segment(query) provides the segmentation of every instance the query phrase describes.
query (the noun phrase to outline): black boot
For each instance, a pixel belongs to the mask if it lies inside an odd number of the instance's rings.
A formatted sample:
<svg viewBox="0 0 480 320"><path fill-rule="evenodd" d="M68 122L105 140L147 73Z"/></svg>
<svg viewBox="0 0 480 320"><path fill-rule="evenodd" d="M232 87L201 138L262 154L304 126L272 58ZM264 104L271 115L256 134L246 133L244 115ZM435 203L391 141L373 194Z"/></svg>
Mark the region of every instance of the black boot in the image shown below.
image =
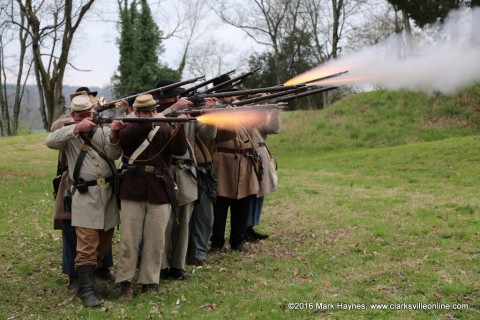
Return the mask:
<svg viewBox="0 0 480 320"><path fill-rule="evenodd" d="M79 288L79 276L77 275L73 276L69 276L68 286L68 290L69 289L75 293L77 293Z"/></svg>
<svg viewBox="0 0 480 320"><path fill-rule="evenodd" d="M98 268L100 269L96 269L96 276L103 280L113 282L115 282L115 277L112 273L109 268Z"/></svg>
<svg viewBox="0 0 480 320"><path fill-rule="evenodd" d="M96 307L101 305L102 303L97 299L95 289L95 266L91 265L83 265L78 267L79 279L79 289L78 294L82 299L84 306L89 307Z"/></svg>

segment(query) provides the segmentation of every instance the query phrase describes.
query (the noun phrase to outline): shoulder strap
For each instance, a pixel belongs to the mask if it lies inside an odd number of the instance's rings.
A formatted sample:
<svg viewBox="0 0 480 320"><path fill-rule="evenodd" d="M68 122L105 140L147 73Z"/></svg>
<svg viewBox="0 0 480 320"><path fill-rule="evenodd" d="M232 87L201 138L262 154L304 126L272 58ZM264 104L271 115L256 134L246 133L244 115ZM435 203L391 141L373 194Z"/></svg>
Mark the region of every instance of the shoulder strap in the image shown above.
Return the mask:
<svg viewBox="0 0 480 320"><path fill-rule="evenodd" d="M86 137L84 137L81 133L80 135L83 139L84 140L84 144L82 145L81 150L77 159L74 170L73 175L73 181L76 182L78 181L80 170L87 153L88 149L87 141L92 138L96 130L96 128L95 128L89 132L88 133Z"/></svg>
<svg viewBox="0 0 480 320"><path fill-rule="evenodd" d="M133 163L138 156L146 149L152 140L155 135L158 131L160 127L161 126L156 126L155 128L150 131L147 137L138 148L134 151L129 159L128 164L133 164Z"/></svg>

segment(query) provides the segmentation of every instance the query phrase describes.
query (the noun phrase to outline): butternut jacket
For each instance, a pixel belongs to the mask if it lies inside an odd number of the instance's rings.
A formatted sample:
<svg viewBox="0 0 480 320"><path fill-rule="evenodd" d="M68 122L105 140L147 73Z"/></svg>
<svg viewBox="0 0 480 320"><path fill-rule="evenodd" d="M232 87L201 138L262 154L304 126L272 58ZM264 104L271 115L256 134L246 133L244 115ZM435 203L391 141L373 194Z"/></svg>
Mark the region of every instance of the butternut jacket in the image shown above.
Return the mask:
<svg viewBox="0 0 480 320"><path fill-rule="evenodd" d="M251 132L250 133L245 129L237 129L235 133L235 138L222 142L217 143L217 151L214 155L214 168L218 181L217 191L219 196L235 199L241 199L251 195L259 193L260 189L260 185L254 169L253 163L248 154L254 147L254 142L250 140ZM217 135L218 141L221 141L222 137Z"/></svg>
<svg viewBox="0 0 480 320"><path fill-rule="evenodd" d="M125 175L123 179L120 191L120 198L135 201L147 201L153 204L165 204L170 202L165 185L158 176L164 174L163 170L169 170L172 163L172 155L184 155L187 150L187 144L185 136L184 126L181 124L176 134L169 123L164 123L157 132L149 145L137 158L134 163L137 167L135 171L128 171ZM124 156L122 161L126 164L134 151L138 148L147 137L152 128L151 124L145 123L127 123L119 132L120 143L123 149ZM154 167L154 171L146 170L146 166Z"/></svg>
<svg viewBox="0 0 480 320"><path fill-rule="evenodd" d="M265 123L255 128L252 133L252 137L255 143L256 150L260 153L263 167L263 178L261 182L261 189L257 196L258 197L267 195L277 191L278 181L276 170L276 162L269 150L266 142L268 134L277 134L280 129L280 110L272 110L269 114Z"/></svg>
<svg viewBox="0 0 480 320"><path fill-rule="evenodd" d="M72 225L85 228L109 230L120 223L119 214L116 198L113 192L111 182L103 184L89 187L87 193L74 192L72 199ZM46 139L46 144L49 148L59 150L64 150L66 155L69 168L69 174L70 180L73 180L73 173L76 162L84 142L80 135L73 134L75 126L71 125L56 130L48 135ZM101 178L107 178L112 176L112 172L108 163L99 154L89 147L81 168L79 177L87 181L92 181ZM102 127L97 129L91 141L112 160L109 160L115 168L113 160L119 158L121 154L120 146L111 144L109 140L110 127Z"/></svg>

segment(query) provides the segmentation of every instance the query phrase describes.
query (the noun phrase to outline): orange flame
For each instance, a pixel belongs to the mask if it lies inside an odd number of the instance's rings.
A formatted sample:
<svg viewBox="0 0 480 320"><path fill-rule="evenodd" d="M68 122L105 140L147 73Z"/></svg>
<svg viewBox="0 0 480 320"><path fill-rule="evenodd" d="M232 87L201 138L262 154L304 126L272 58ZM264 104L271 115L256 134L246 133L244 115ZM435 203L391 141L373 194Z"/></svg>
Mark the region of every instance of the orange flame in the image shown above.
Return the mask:
<svg viewBox="0 0 480 320"><path fill-rule="evenodd" d="M345 69L341 70L337 67L326 67L322 66L322 68L318 68L318 67L306 72L291 79L287 81L284 85L287 86L291 85L295 85L308 82L319 78L324 77L344 71L349 69ZM324 83L322 80L322 84Z"/></svg>
<svg viewBox="0 0 480 320"><path fill-rule="evenodd" d="M339 78L335 78L329 79L322 81L307 83L310 85L319 85L323 86L330 85L348 85L358 83L363 83L369 80L371 80L371 78L366 76L360 77L362 76L346 76Z"/></svg>
<svg viewBox="0 0 480 320"><path fill-rule="evenodd" d="M197 121L207 124L216 126L223 129L233 130L241 127L246 128L252 128L259 125L265 121L268 115L267 111L239 111L235 110L228 112L214 112L205 114L197 117Z"/></svg>

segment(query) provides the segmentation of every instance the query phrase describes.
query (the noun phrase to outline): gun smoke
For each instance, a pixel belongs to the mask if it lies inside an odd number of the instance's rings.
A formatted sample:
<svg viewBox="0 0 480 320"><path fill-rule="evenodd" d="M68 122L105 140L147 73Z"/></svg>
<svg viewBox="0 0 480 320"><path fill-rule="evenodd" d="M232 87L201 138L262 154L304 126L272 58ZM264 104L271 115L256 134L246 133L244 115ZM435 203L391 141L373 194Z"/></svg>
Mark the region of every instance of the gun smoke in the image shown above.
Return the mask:
<svg viewBox="0 0 480 320"><path fill-rule="evenodd" d="M405 44L411 42L402 35L393 36L379 44L328 62L293 79L290 82L298 78L316 78L319 74L332 73L348 70L349 72L347 76L321 82L320 85L371 85L396 90L402 89L423 92L430 94L436 92L448 94L465 88L480 80L480 33L480 9L469 9L465 8L451 12L443 24L433 26L423 33L428 37L422 43L409 46Z"/></svg>

